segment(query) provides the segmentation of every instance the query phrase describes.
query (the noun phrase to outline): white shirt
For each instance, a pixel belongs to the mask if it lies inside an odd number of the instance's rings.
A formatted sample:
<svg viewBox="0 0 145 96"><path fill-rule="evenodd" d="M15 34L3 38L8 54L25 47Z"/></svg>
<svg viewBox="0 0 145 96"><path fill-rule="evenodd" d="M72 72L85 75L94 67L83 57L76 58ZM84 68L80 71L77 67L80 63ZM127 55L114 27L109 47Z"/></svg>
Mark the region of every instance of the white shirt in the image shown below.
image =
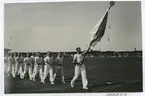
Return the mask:
<svg viewBox="0 0 145 96"><path fill-rule="evenodd" d="M30 57L32 63L34 63L35 59L35 57L33 56Z"/></svg>
<svg viewBox="0 0 145 96"><path fill-rule="evenodd" d="M24 63L27 63L28 59L28 57L25 57L24 59Z"/></svg>
<svg viewBox="0 0 145 96"><path fill-rule="evenodd" d="M35 64L40 65L44 64L43 63L43 61L42 57L37 57L39 56L35 57Z"/></svg>
<svg viewBox="0 0 145 96"><path fill-rule="evenodd" d="M7 64L8 62L8 58L6 56L4 59L4 63Z"/></svg>
<svg viewBox="0 0 145 96"><path fill-rule="evenodd" d="M62 64L63 60L63 58L57 57L56 60L57 64Z"/></svg>
<svg viewBox="0 0 145 96"><path fill-rule="evenodd" d="M34 60L35 60L35 57L33 56L29 57Z"/></svg>
<svg viewBox="0 0 145 96"><path fill-rule="evenodd" d="M14 57L10 57L10 64L15 64L15 58Z"/></svg>
<svg viewBox="0 0 145 96"><path fill-rule="evenodd" d="M26 57L25 59L24 57L24 63L27 64L31 64L30 58Z"/></svg>
<svg viewBox="0 0 145 96"><path fill-rule="evenodd" d="M18 64L18 57L15 57L15 63Z"/></svg>
<svg viewBox="0 0 145 96"><path fill-rule="evenodd" d="M52 64L53 60L53 58L51 57L46 56L44 59L45 64Z"/></svg>
<svg viewBox="0 0 145 96"><path fill-rule="evenodd" d="M8 62L10 65L11 61L11 57L8 57Z"/></svg>
<svg viewBox="0 0 145 96"><path fill-rule="evenodd" d="M34 58L35 65L36 64L38 63L36 62L38 58L39 60L39 57L37 56Z"/></svg>
<svg viewBox="0 0 145 96"><path fill-rule="evenodd" d="M81 54L75 54L73 60L74 61L76 61L76 63L81 63L81 62L83 59L83 55Z"/></svg>

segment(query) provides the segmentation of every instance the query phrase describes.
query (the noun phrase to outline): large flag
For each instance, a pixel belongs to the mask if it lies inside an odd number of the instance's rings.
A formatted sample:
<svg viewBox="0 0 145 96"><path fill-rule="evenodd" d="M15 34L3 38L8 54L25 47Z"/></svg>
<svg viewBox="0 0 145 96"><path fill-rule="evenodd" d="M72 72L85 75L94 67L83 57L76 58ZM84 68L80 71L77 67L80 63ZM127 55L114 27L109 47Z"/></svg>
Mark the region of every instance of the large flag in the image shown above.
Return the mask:
<svg viewBox="0 0 145 96"><path fill-rule="evenodd" d="M107 23L108 16L109 10L110 10L113 5L114 7L115 2L113 1L110 2L110 7L109 8L105 14L94 28L91 32L91 43L90 41L88 49L84 52L84 56L81 64L82 64L87 53L88 51L89 53L90 48L95 46L101 39L103 36L104 35ZM108 40L109 42L109 39Z"/></svg>
<svg viewBox="0 0 145 96"><path fill-rule="evenodd" d="M91 38L90 47L95 47L96 44L100 41L103 36L104 35L107 23L108 16L109 10L108 10L98 23L96 25L92 31L91 32Z"/></svg>

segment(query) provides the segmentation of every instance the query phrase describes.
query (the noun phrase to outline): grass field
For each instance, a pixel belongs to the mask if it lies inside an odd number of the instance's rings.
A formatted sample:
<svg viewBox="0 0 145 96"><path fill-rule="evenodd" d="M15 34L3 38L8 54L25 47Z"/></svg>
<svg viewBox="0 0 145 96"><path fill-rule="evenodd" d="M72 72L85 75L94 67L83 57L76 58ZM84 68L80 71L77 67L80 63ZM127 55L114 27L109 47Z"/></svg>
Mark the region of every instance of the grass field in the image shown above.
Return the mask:
<svg viewBox="0 0 145 96"><path fill-rule="evenodd" d="M76 82L75 84L75 88L71 88L70 86L70 82L73 77L74 73L74 66L72 63L72 59L68 59L64 60L64 65L65 79L66 83L64 84L63 85L60 81L60 76L58 75L54 85L50 85L48 77L46 84L41 83L38 77L36 80L38 81L31 81L26 78L27 79L21 80L19 77L15 78L5 76L5 92L6 94L13 93L68 93L79 92L77 93L86 92L142 92L142 59L136 58L130 58L126 57L122 58L113 58L109 57L107 58L89 58L85 59L85 65L86 67L89 84L88 85L89 89L87 90L82 90L82 86L81 75L79 78ZM113 84L108 84L105 82L110 82Z"/></svg>

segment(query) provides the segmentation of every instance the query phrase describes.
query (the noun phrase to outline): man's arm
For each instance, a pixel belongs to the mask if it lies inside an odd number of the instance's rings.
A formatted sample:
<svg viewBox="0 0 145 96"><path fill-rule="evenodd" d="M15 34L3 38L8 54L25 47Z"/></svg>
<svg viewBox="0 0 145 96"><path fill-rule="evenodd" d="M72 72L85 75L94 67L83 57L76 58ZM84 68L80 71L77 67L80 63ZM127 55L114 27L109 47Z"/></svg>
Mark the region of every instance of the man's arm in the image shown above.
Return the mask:
<svg viewBox="0 0 145 96"><path fill-rule="evenodd" d="M81 65L84 61L85 57L89 51L91 47L91 45L89 45L88 49L82 53L83 57L82 61L80 63Z"/></svg>
<svg viewBox="0 0 145 96"><path fill-rule="evenodd" d="M84 57L89 51L91 46L89 46L87 50L85 50L82 54Z"/></svg>

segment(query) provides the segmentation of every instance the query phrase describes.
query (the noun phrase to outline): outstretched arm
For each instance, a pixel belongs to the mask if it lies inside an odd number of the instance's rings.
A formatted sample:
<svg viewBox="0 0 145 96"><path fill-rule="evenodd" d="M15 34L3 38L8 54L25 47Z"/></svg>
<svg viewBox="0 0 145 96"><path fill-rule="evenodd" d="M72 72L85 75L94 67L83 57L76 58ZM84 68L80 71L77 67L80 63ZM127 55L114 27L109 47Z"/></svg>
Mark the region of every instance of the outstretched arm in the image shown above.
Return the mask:
<svg viewBox="0 0 145 96"><path fill-rule="evenodd" d="M88 49L84 52L82 53L83 57L82 62L81 60L80 64L83 64L86 54L88 53L91 47L91 45L89 45Z"/></svg>
<svg viewBox="0 0 145 96"><path fill-rule="evenodd" d="M89 46L87 50L82 53L83 57L84 56L89 52L91 46Z"/></svg>

